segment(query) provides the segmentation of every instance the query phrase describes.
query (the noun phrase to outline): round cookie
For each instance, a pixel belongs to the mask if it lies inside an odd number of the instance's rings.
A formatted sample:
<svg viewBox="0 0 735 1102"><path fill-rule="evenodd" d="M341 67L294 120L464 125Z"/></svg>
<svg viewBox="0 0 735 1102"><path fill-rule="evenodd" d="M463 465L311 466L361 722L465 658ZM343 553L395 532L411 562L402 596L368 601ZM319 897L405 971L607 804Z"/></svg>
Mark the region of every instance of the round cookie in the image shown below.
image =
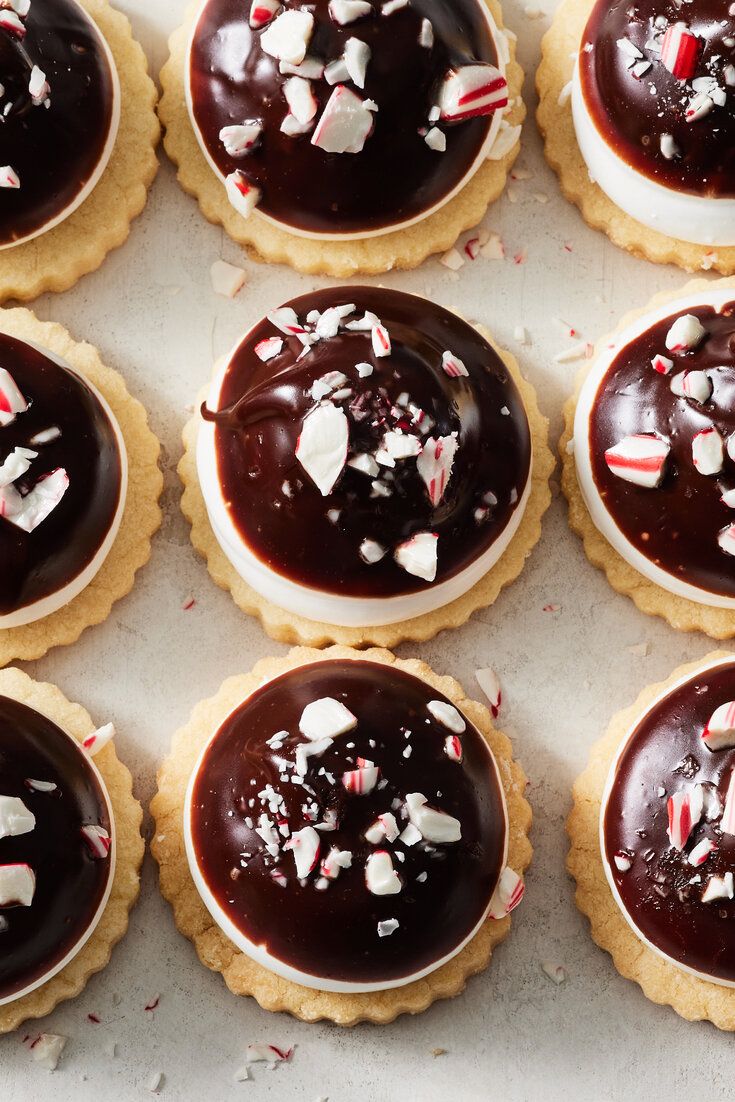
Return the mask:
<svg viewBox="0 0 735 1102"><path fill-rule="evenodd" d="M0 45L6 55L6 71L11 73L7 97L14 96L10 122L2 133L2 155L9 162L1 171L9 231L4 233L0 222L0 300L28 301L46 291L66 291L82 276L98 268L108 253L126 240L132 220L141 212L158 166L155 151L160 132L155 110L157 96L142 49L132 36L129 21L103 0L53 0L50 14L38 1L23 18L0 32ZM59 164L81 181L78 185L57 188L49 196L42 185L50 171L59 172ZM84 11L93 20L114 62L113 70L105 70L104 45L96 68L90 57L96 33L85 20ZM65 145L54 154L54 122L62 110L71 115ZM83 81L75 78L64 85L64 73L72 70L66 54L82 51L86 68ZM48 14L67 28L68 37L49 45L43 19ZM14 150L12 125L16 111L23 131L37 142L27 150ZM33 66L29 86L36 99L21 104L17 95L22 76L17 67ZM80 128L75 116L81 111L90 111L90 124ZM82 145L93 137L93 149L85 159ZM99 150L104 166L100 176L94 167ZM43 158L47 149L51 168L44 171Z"/></svg>
<svg viewBox="0 0 735 1102"><path fill-rule="evenodd" d="M727 425L720 421L716 403L701 392L697 398L674 392L691 361L690 385L707 384L704 374L720 387L726 386L726 376L712 368L706 338L698 348L674 350L665 347L670 322L696 309L706 326L709 315L706 300L714 294L726 305L731 294L735 303L735 279L713 282L693 281L679 290L656 295L647 306L624 317L613 334L599 341L590 367L584 367L575 395L564 405L565 427L560 443L563 491L569 503L569 526L582 537L588 559L603 570L614 589L629 596L641 611L664 618L679 631L702 631L718 640L735 636L735 607L728 593L731 558L718 541L730 523L727 490L730 460L725 444ZM666 455L660 489L630 486L625 478L603 475L601 452L595 461L599 486L611 504L604 507L597 493L590 499L590 479L586 477L588 500L592 500L596 521L591 514L579 480L573 439L578 402L586 379L597 363L612 363L610 370L632 370L630 408L623 399L618 408L619 423L616 434L656 433L655 418L672 429L661 430ZM679 486L683 502L694 489L701 493L705 537L700 548L692 543L691 568L677 559L678 547L686 547L686 536L678 542L675 510ZM709 474L698 468L700 433L713 427L723 437L723 470ZM720 361L728 358L727 334L712 333L712 351ZM645 535L647 527L652 533L668 532L672 542L659 545ZM657 396L645 411L638 401L649 385ZM623 353L639 340L640 335L639 366ZM622 507L636 531L614 513ZM720 318L720 327L729 330L728 317ZM690 513L688 506L679 518L682 523ZM717 568L722 572L722 584L716 578ZM657 370L651 362L660 356ZM644 321L652 317L651 330ZM708 562L699 559L700 549Z"/></svg>
<svg viewBox="0 0 735 1102"><path fill-rule="evenodd" d="M286 113L282 76L302 86L288 89L293 103L297 93L314 97L303 76L311 75L322 110L335 86L354 112L365 112L348 83L330 84L320 76L322 65L288 76L298 65L273 60L284 52L277 18L284 15L274 3L261 6L270 23L251 32L254 39L272 32L256 74L277 83L252 102L240 68L225 81L234 102L200 110L201 147L187 108L187 68L190 39L203 4L191 5L184 24L170 39L170 57L161 74L164 92L160 114L166 130L165 145L185 190L196 196L207 219L222 225L234 240L251 247L256 257L268 262L286 262L300 271L341 277L415 267L430 255L450 248L462 232L477 224L502 191L508 171L518 153L518 137L525 112L520 96L523 74L514 59L514 37L503 31L500 6L493 0L486 5L497 30L492 45L468 41L457 47L458 24L447 30L440 19L422 46L424 12L401 5L382 13L328 14L326 0L320 1L314 33L315 53L322 48L328 61L352 40L356 58L367 40L375 76L360 77L361 60L333 80L363 82L368 103L378 101L377 121L365 146L372 182L356 184L360 153L326 152L343 146L342 139L325 138L324 151L310 142L308 131L284 135L274 114L281 104ZM459 69L464 58L483 60L486 53L506 71L508 107L489 133L484 118L450 122L444 134L441 121L419 117L418 98L429 94L441 75L432 68L448 57ZM223 10L217 15L240 50L252 40L246 17L238 11L243 27L233 23L230 0L214 0ZM400 72L408 84L396 99L381 96L379 81ZM194 112L207 91L202 85L211 65L203 62L189 98ZM295 223L288 209L289 187L312 204ZM431 190L421 173L437 175L436 158L456 159L459 173L443 170ZM402 158L415 138L418 145L401 172L390 170L396 161L395 133L404 136L398 151ZM393 50L414 48L411 67L387 62ZM487 27L480 34L472 2L462 25L487 38ZM406 118L398 111L389 129L380 124L380 99L387 119L399 104L406 107ZM401 214L380 217L380 206L391 200ZM227 53L215 38L216 65L227 65ZM230 129L226 150L218 137L223 123ZM332 202L343 210L342 223L336 225ZM270 130L260 130L264 113L272 117ZM229 191L245 218L231 203L224 182L229 177ZM272 165L270 182L263 175L265 162ZM492 138L492 158L481 161L489 144ZM202 18L202 40L207 41L207 20ZM475 103L476 90L461 91ZM275 64L289 66L280 76ZM403 185L409 189L402 198L397 193ZM297 103L296 111L314 108ZM249 169L246 148L253 150ZM336 195L327 193L330 178ZM296 177L303 161L303 180ZM318 124L313 136L320 142Z"/></svg>
<svg viewBox="0 0 735 1102"><path fill-rule="evenodd" d="M733 850L723 818L733 755L714 712L733 685L732 656L718 651L699 661L678 668L666 681L646 687L632 706L615 715L604 737L592 747L588 766L574 783L574 803L566 825L571 845L566 865L577 883L576 904L589 919L593 940L610 954L621 975L638 983L649 1000L670 1007L687 1020L708 1020L722 1030L735 1030L735 1001L727 964L729 957L721 940L731 907L724 870ZM618 817L621 799L639 801L635 817L645 839ZM691 831L682 811L700 782L705 790L702 807L693 807ZM604 822L607 857L603 863L601 844L601 808L604 800L607 810ZM726 676L711 669L725 661ZM725 892L719 896L718 876L725 879ZM695 685L710 687L712 692L693 692ZM711 728L704 745L702 729Z"/></svg>
<svg viewBox="0 0 735 1102"><path fill-rule="evenodd" d="M272 313L248 333L219 372L210 391L204 426L198 413L185 430L185 453L179 468L185 487L182 508L192 524L192 539L217 583L231 590L238 606L259 617L270 635L285 642L394 645L404 639L426 639L494 601L502 587L516 577L539 534L539 521L549 502L548 479L552 463L544 442L545 424L513 358L493 345L487 335L425 300L395 292L362 287L325 291L302 297ZM348 437L348 447L325 475L320 450L332 430ZM302 333L288 335L295 318ZM381 333L387 346L374 351ZM326 426L312 432L318 417ZM301 355L303 339L312 352ZM245 480L248 494L237 496Z"/></svg>
<svg viewBox="0 0 735 1102"><path fill-rule="evenodd" d="M82 743L94 734L94 724L82 706L70 703L54 685L36 682L18 669L0 669L0 692L5 722L18 722L22 736L17 743L34 763L44 759L47 776L30 778L37 786L27 785L21 799L36 820L32 831L27 831L30 824L7 820L3 806L3 834L0 846L5 857L32 859L38 873L31 905L2 908L4 930L0 936L12 938L15 956L7 961L0 980L0 1034L14 1031L23 1021L47 1016L61 1001L78 996L91 976L106 966L113 948L127 930L129 913L139 893L139 872L145 848L141 835L142 809L132 793L131 773L119 762L113 745L100 730L93 759L109 798L114 824L114 874L110 885L103 874L110 857L108 831L95 831L106 813L93 811L96 800L94 775L89 777L72 798L63 779L79 775L67 751L60 755L61 731ZM62 968L27 993L14 998L13 990L28 990L14 962L22 951L29 980L38 981L39 958L31 943L50 916L58 918L73 899L86 899L90 910L105 898L91 935ZM44 852L43 831L53 829L54 837L45 839L46 845L59 846L59 837L77 818L91 825L88 853L81 838L66 868L70 880L74 876L75 892L71 897L62 882L50 884L57 866ZM21 767L13 764L12 753L8 752L5 784ZM57 764L57 790L43 790ZM33 902L43 902L49 909L42 917L33 912ZM60 957L59 932L49 952ZM25 729L40 741L26 743ZM31 933L18 923L31 923ZM47 958L46 968L55 963Z"/></svg>
<svg viewBox="0 0 735 1102"><path fill-rule="evenodd" d="M0 377L0 444L4 442L0 496L6 516L0 520L6 568L0 601L0 664L42 657L51 647L74 642L84 629L107 618L113 604L131 590L136 572L149 558L152 535L160 525L159 497L163 481L158 465L159 443L148 427L145 411L129 394L120 375L101 363L98 353L89 345L75 342L61 325L41 322L26 309L0 311L0 335L6 367ZM55 544L61 522L76 538L59 551ZM13 362L17 363L17 383L13 376Z"/></svg>
<svg viewBox="0 0 735 1102"><path fill-rule="evenodd" d="M160 866L161 890L172 905L177 926L193 942L204 965L221 973L233 993L253 996L266 1010L285 1010L306 1021L325 1019L347 1026L363 1020L386 1024L402 1013L418 1013L437 999L454 996L464 988L467 978L487 966L494 946L507 935L510 923L507 914L521 894L521 882L509 870L500 890L493 897L492 911L506 917L488 918L460 952L413 983L404 971L398 978L400 986L378 990L323 990L296 982L251 959L226 937L205 908L190 871L182 835L184 806L191 775L213 733L230 717L225 726L231 725L243 700L263 701L265 718L272 723L280 713L270 700L294 680L305 703L310 700L308 687L331 663L339 667L356 662L356 670L364 671L370 663L386 667L386 685L409 674L447 699L442 706L454 721L461 721L467 731L457 738L467 740L469 768L477 768L474 740L481 736L488 741L497 765L507 807L509 830L506 869L522 873L530 862L531 850L527 835L530 824L530 809L523 796L526 780L518 764L513 761L509 741L493 729L488 711L479 704L466 700L460 686L451 678L440 678L421 662L396 660L389 652L374 650L359 652L336 646L323 652L298 648L284 658L262 660L249 675L232 678L225 682L216 697L197 705L189 723L175 735L171 754L159 771L159 789L151 805L157 828L151 848ZM340 875L347 890L365 891L367 922L360 920L360 930L368 929L369 946L365 950L374 956L375 969L395 970L400 925L380 935L371 923L394 903L405 922L411 924L410 907L414 894L407 886L401 893L371 894L366 885L373 881L372 870L363 886L361 868L369 840L353 839L353 858L359 869L350 869L346 860L334 883L291 882L277 887L287 899L310 898L304 893L319 890L319 907L343 907L345 898L338 892ZM344 829L360 800L375 800L369 795L358 795L369 787L363 775L367 763L361 760L355 768L360 777L355 786L349 774L343 786L354 795L335 796L336 804L349 810L337 811L337 839L342 841ZM438 722L413 731L410 741L451 739L451 732ZM396 867L416 871L422 859L418 851L403 863L395 856ZM276 862L277 876L287 879L292 873L292 854L284 853L283 870ZM417 747L417 769L421 772L429 750L429 743ZM439 759L445 761L444 769L465 767L439 749ZM339 736L340 740L360 741L360 718L357 714L357 730ZM383 752L391 758L381 739L376 735L375 753L377 766ZM397 767L394 762L384 776L390 793ZM417 955L426 951L426 931L418 937ZM473 736L453 707L457 706L474 727ZM307 717L320 723L322 716L308 712L301 720L302 731ZM443 861L451 862L451 843L444 847ZM393 848L393 842L374 843L377 849ZM406 755L401 759L409 775L411 759ZM510 881L516 892L511 903L507 891ZM450 783L446 799L452 804L454 785ZM316 753L325 753L324 745L311 744ZM323 865L320 870L328 879L332 872ZM455 935L453 917L447 937ZM475 814L468 806L466 823ZM291 740L283 755L290 758ZM323 785L325 776L324 769L317 775ZM442 878L448 892L451 879ZM365 972L356 979L365 985ZM411 692L427 691L420 685ZM218 735L209 749L220 743ZM196 800L194 783L191 800ZM331 834L324 834L325 846ZM326 748L327 756L336 751ZM247 869L242 875L247 884ZM430 852L423 860L432 860ZM362 709L368 707L364 697ZM391 938L397 939L389 949Z"/></svg>
<svg viewBox="0 0 735 1102"><path fill-rule="evenodd" d="M718 125L723 135L732 111L732 93L724 68L729 59L725 48L717 58L714 42L694 49L696 70L678 70L668 39L662 62L664 27L652 26L652 33L646 37L646 13L631 20L629 31L621 31L622 48L613 38L605 42L606 52L600 54L609 75L601 79L606 89L628 78L655 89L661 109L650 118L651 134L640 135L650 112L645 98L637 112L632 99L630 112L616 116L620 131L613 145L604 145L592 123L582 129L588 159L596 149L608 167L596 169L608 188L626 207L634 193L644 224L619 207L592 179L578 143L573 117L572 79L586 24L596 5L590 0L563 0L543 41L542 60L536 77L540 102L537 118L545 140L546 159L559 176L563 194L578 206L588 225L605 231L615 244L656 263L673 263L690 271L713 269L727 275L735 271L735 247L725 239L732 224L732 190L732 179L728 186L727 145L719 170L707 160L698 172L691 170L698 151L714 159L711 140L699 145L693 134ZM718 23L706 20L706 11L692 14L693 29L717 35L723 33ZM702 197L723 195L718 213L712 212L712 197L704 217L695 190L699 188ZM688 226L686 242L655 228L664 222L673 227ZM725 221L726 231L723 245L694 243L711 241L713 227ZM704 85L716 96L708 110L702 109ZM625 19L623 9L606 9L611 21ZM588 53L583 60L586 68L603 63ZM632 162L645 169L634 176L629 167ZM639 65L639 77L627 69ZM585 117L577 105L577 119ZM687 171L698 181L695 187ZM675 78L672 67L682 74ZM680 42L679 53L687 53Z"/></svg>

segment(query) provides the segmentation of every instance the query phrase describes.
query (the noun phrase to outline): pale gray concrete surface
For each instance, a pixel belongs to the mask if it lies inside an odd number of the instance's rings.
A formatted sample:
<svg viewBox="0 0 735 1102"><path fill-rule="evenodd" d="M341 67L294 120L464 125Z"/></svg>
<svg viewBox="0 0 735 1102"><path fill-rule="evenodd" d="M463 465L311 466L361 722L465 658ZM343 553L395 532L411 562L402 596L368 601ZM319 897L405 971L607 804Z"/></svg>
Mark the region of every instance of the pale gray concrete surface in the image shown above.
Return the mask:
<svg viewBox="0 0 735 1102"><path fill-rule="evenodd" d="M15 1102L93 1102L147 1098L150 1076L163 1071L162 1098L353 1102L404 1102L566 1100L704 1097L711 1100L731 1097L732 1040L707 1024L689 1024L647 1001L591 942L564 868L570 785L612 712L678 663L714 649L705 637L680 635L639 613L588 564L557 496L544 524L543 537L519 582L460 631L400 652L421 657L475 691L474 668L493 663L502 677L506 703L501 718L531 779L535 855L525 900L491 966L460 998L385 1028L308 1026L229 995L221 979L199 965L191 945L178 934L158 890L153 862L146 858L142 899L111 962L78 999L59 1008L42 1026L70 1037L64 1059L53 1076L33 1064L18 1034L0 1039L0 1096ZM237 263L239 251L176 186L173 170L164 162L147 208L125 246L69 294L43 297L34 309L96 345L144 403L164 447L166 517L149 565L105 625L87 632L79 643L26 667L33 676L55 682L100 722L116 721L118 751L134 772L137 795L147 807L172 732L225 677L280 649L215 586L190 546L175 472L186 411L217 357L268 307L317 285L319 281L245 261L249 284L233 303L213 295L208 268L218 256ZM455 278L434 260L415 273L386 276L386 285L426 293L488 325L502 344L518 352L557 440L561 407L579 365L552 362L568 342L554 319L562 318L593 340L623 312L686 280L683 273L629 258L587 227L560 195L531 118L526 125L521 162L534 178L517 182L489 214L485 224L501 233L511 255L527 249L525 264L479 260ZM184 0L121 0L157 74L166 55L166 39L184 11ZM528 106L534 108L533 76L547 19L530 19L516 2L507 2L507 22L519 35ZM272 1072L256 1067L251 1083L232 1083L247 1042L257 1040L298 1045L293 1062ZM569 980L558 988L540 970L545 960L565 965ZM532 343L518 349L513 331L525 325ZM159 992L162 1000L152 1020L143 1008ZM648 657L634 656L627 648L650 642ZM189 594L198 600L193 611L181 611ZM547 602L561 605L557 613L542 612Z"/></svg>

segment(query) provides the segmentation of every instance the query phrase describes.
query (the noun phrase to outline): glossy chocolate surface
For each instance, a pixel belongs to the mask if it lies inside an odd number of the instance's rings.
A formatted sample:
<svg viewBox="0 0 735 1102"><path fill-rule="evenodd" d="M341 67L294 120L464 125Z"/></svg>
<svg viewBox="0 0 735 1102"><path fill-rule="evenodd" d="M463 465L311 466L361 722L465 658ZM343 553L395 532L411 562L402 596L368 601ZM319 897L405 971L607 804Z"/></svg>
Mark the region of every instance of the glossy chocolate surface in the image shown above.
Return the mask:
<svg viewBox="0 0 735 1102"><path fill-rule="evenodd" d="M720 0L697 0L683 5L674 0L661 3L645 0L628 3L597 0L583 35L578 63L584 100L598 130L617 154L642 174L663 185L684 192L709 197L735 197L735 88L726 82L725 67L735 65L735 17ZM703 117L690 121L685 114L695 94L692 84L675 78L659 59L663 30L653 24L657 17L672 25L682 20L701 41L694 79L712 77L726 94L725 106L716 105ZM651 65L639 78L630 66L631 56L617 44L621 39L629 41ZM680 154L668 160L661 151L661 134L670 134Z"/></svg>
<svg viewBox="0 0 735 1102"><path fill-rule="evenodd" d="M694 314L708 331L708 337L693 352L667 353L664 338L678 314L661 320L625 347L615 358L597 392L590 419L589 437L593 478L605 506L627 539L648 559L678 579L717 594L735 597L735 559L720 548L716 539L723 528L735 522L735 513L720 500L725 490L735 487L735 464L726 453L723 471L718 477L699 474L692 461L692 439L697 433L714 425L725 440L735 431L735 300L718 313L706 305L681 312ZM671 445L663 482L657 489L641 488L611 473L605 461L604 452L625 436L640 433L657 433ZM706 370L713 384L712 398L703 405L671 393L671 378L685 370ZM676 361L670 376L655 372L650 361L657 353Z"/></svg>
<svg viewBox="0 0 735 1102"><path fill-rule="evenodd" d="M299 970L322 978L356 982L382 982L404 977L430 965L454 950L482 919L503 866L506 827L502 797L486 743L470 723L461 737L464 758L460 765L445 755L444 743L449 731L428 714L427 702L444 698L423 682L396 669L366 661L332 660L301 667L266 684L224 721L206 753L195 783L192 800L192 839L204 879L237 928L273 956ZM305 800L312 796L317 821L335 813L338 829L321 833L321 857L333 846L352 852L352 864L322 891L314 887L318 871L301 885L296 875L292 853L282 851L277 864L265 854L262 840L244 821L249 815L256 824L263 807L257 795L268 783L284 796L287 821L292 833L314 822L304 815ZM363 833L396 800L403 801L408 792L423 792L430 804L461 820L461 841L428 847L423 840L410 847L399 842L370 845ZM310 758L304 786L282 782L277 758L294 761L294 746L305 741L297 728L304 706L327 695L345 704L358 719L358 727L341 736L319 757ZM377 896L367 890L364 871L367 856L380 848L390 851L403 884L400 894ZM374 761L387 784L364 795L348 794L340 782L343 772L354 768L358 756ZM389 936L377 937L377 923L396 918L400 927ZM280 730L289 732L280 750L272 750L265 742ZM282 869L288 881L283 887L270 876L274 867ZM397 809L395 815L401 830L407 825Z"/></svg>
<svg viewBox="0 0 735 1102"><path fill-rule="evenodd" d="M397 292L364 287L352 287L307 294L289 303L302 320L310 310L354 302L358 318L368 309L379 316L391 335L392 355L378 358L372 353L370 332L340 331L336 338L319 342L297 363L302 346L296 337L285 338L281 355L263 364L253 350L260 340L280 333L264 319L239 346L226 374L218 407L223 411L240 403L232 415L217 420L216 445L219 477L232 520L249 547L270 568L304 585L351 596L391 596L423 589L428 583L398 567L389 551L418 531L438 532L437 583L450 579L487 550L505 529L517 507L529 476L531 456L530 431L520 395L502 360L477 331L455 315L426 300ZM343 371L354 394L340 405L357 411L358 421L350 414L350 455L374 450L386 429L397 422L391 411L396 400L404 393L436 422L431 435L458 433L459 446L445 494L434 509L413 459L395 464L389 497L374 497L369 476L346 466L332 492L323 498L294 455L304 416L316 404L308 394L313 382L332 370ZM464 360L469 377L448 378L441 365L445 349ZM366 564L358 550L367 537L390 549L379 563ZM354 366L360 361L373 364L373 375L360 379ZM483 498L492 491L498 502L488 508ZM336 524L327 514L339 509Z"/></svg>
<svg viewBox="0 0 735 1102"><path fill-rule="evenodd" d="M29 404L28 410L19 414L11 424L0 428L0 463L17 447L31 448L39 453L26 474L14 484L23 493L29 491L40 477L60 467L67 470L70 485L60 502L35 530L28 533L0 516L0 613L8 614L50 595L75 579L94 558L113 524L118 507L121 484L121 458L113 426L95 395L80 377L47 357L42 351L16 339L0 333L0 365L9 371ZM35 445L29 443L36 434L55 426L62 434L50 443Z"/></svg>
<svg viewBox="0 0 735 1102"><path fill-rule="evenodd" d="M2 999L26 988L61 962L88 929L104 897L111 868L109 859L92 859L80 831L84 825L99 825L112 833L106 802L98 781L72 739L42 714L12 699L0 695L0 795L20 798L37 820L32 832L0 839L0 864L24 863L30 865L37 879L32 905L0 908L0 994ZM52 782L58 786L53 792L34 791L25 783L28 779Z"/></svg>
<svg viewBox="0 0 735 1102"><path fill-rule="evenodd" d="M317 0L308 7L315 15L315 28L308 54L326 61L341 57L346 39L354 37L367 43L372 52L362 97L372 98L379 106L373 132L359 154L328 153L310 144L310 134L290 138L278 129L288 110L282 89L286 77L279 72L279 63L252 43L262 32L248 28L248 0L209 0L200 16L193 42L190 70L193 115L209 154L224 176L240 168L262 192L258 210L299 230L322 234L368 232L417 217L443 200L462 180L480 153L493 119L475 118L446 127L447 150L439 154L424 143L429 110L436 100L436 91L449 66L481 61L497 64L497 52L479 0L413 0L410 6L387 16L380 15L377 3L373 15L341 27L328 17L328 0ZM230 158L218 136L222 127L261 118L265 129L258 149L243 158ZM434 28L434 46L429 50L418 45L422 18L430 18ZM321 112L333 90L323 79L311 83Z"/></svg>
<svg viewBox="0 0 735 1102"><path fill-rule="evenodd" d="M20 179L20 189L0 189L0 246L34 233L63 212L93 176L106 144L112 120L113 102L113 80L99 35L78 4L68 0L33 0L25 25L28 31L21 43L12 33L0 30L0 78L5 92L0 98L0 164L12 166ZM31 66L36 65L45 73L50 86L49 107L32 105L28 89Z"/></svg>
<svg viewBox="0 0 735 1102"><path fill-rule="evenodd" d="M701 896L709 877L735 871L735 836L721 833L716 820L704 819L692 832L682 854L671 846L667 834L667 800L672 794L700 783L719 795L719 804L723 804L735 760L735 750L711 751L702 743L702 733L715 708L735 698L735 663L731 663L696 675L656 704L637 725L619 761L604 820L605 851L622 901L634 924L653 945L687 967L724 980L735 981L735 901L723 898L702 904ZM719 846L700 867L693 867L687 859L694 846L707 837ZM633 856L632 868L622 873L615 868L613 855L622 850Z"/></svg>

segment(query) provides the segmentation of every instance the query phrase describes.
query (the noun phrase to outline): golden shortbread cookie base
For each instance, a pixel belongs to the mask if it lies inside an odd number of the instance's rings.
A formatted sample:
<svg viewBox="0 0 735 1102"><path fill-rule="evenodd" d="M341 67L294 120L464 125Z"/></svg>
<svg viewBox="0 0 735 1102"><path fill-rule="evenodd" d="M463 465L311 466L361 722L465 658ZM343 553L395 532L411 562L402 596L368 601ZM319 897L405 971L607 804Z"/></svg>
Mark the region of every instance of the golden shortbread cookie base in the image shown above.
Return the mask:
<svg viewBox="0 0 735 1102"><path fill-rule="evenodd" d="M0 667L12 661L38 659L52 647L75 642L87 627L98 624L106 619L114 603L130 592L136 572L150 557L152 535L160 527L161 513L157 503L164 483L158 466L159 442L148 426L146 413L142 405L129 394L122 376L103 364L96 349L89 344L76 342L62 325L40 321L28 309L0 310L0 331L46 348L65 360L83 377L88 379L105 397L117 419L126 445L128 460L128 487L126 505L118 534L108 556L92 582L67 605L56 612L35 622L21 627L0 629Z"/></svg>
<svg viewBox="0 0 735 1102"><path fill-rule="evenodd" d="M715 639L727 639L735 636L735 610L707 606L674 594L650 581L624 560L597 529L587 509L577 478L574 455L566 448L574 433L574 422L577 400L585 378L596 358L617 334L638 318L666 303L707 287L732 286L735 296L735 278L715 281L693 280L677 290L659 293L642 309L631 311L623 317L614 331L597 342L594 356L583 369L577 381L576 392L564 405L565 426L559 445L562 467L561 486L569 504L569 526L582 538L585 552L591 563L604 571L611 586L618 592L629 596L642 612L661 617L679 631L701 631Z"/></svg>
<svg viewBox="0 0 735 1102"><path fill-rule="evenodd" d="M324 624L297 616L275 606L253 590L239 575L222 550L211 527L198 478L196 464L196 442L200 420L198 408L206 398L207 389L198 396L197 409L183 431L184 451L178 470L185 489L180 506L191 525L191 539L196 550L205 558L210 574L217 585L230 591L236 604L246 613L257 616L266 632L278 642L320 647L334 642L358 648L371 645L394 648L404 641L425 642L445 629L462 626L473 613L494 603L502 589L517 578L541 534L541 519L551 501L548 480L555 463L548 445L548 421L540 412L534 388L524 379L514 356L498 346L483 326L475 326L502 359L520 392L528 417L532 443L531 491L520 526L499 561L477 584L460 598L430 613L391 625L358 628Z"/></svg>
<svg viewBox="0 0 735 1102"><path fill-rule="evenodd" d="M559 177L561 189L566 198L578 206L584 219L592 228L604 231L613 243L637 256L662 264L675 264L688 271L715 270L727 276L735 272L735 247L702 246L674 239L644 226L617 207L591 179L577 143L569 96L563 104L558 103L563 91L572 78L576 58L587 21L594 5L594 0L562 0L542 43L542 59L537 72L536 84L540 102L537 113L538 124L544 138L546 159Z"/></svg>
<svg viewBox="0 0 735 1102"><path fill-rule="evenodd" d="M121 87L121 116L117 139L107 167L93 191L79 208L57 226L31 241L0 251L0 302L10 299L28 301L47 291L64 291L71 287L83 276L97 269L111 250L122 245L129 235L131 222L142 210L158 167L155 151L161 133L155 111L157 92L148 74L146 58L140 45L134 40L128 19L110 6L107 0L79 0L80 4L96 22L115 59Z"/></svg>
<svg viewBox="0 0 735 1102"><path fill-rule="evenodd" d="M464 989L467 979L487 967L494 949L510 932L510 916L498 922L488 919L473 939L456 957L422 980L382 992L343 994L316 991L279 977L240 952L218 928L201 900L189 870L183 839L183 806L190 776L205 743L232 709L262 684L300 666L327 659L360 659L394 666L423 680L453 701L486 738L496 758L508 808L509 826L508 864L520 875L527 869L533 852L527 835L531 824L531 809L523 795L527 781L521 766L513 759L510 739L493 728L489 712L483 705L467 699L460 684L450 677L440 677L419 660L400 660L384 649L359 652L341 646L322 651L297 647L284 657L261 659L250 673L225 680L216 696L197 704L187 725L174 735L170 754L158 772L158 791L150 807L156 823L151 849L160 867L160 890L172 906L177 929L193 942L202 964L221 973L233 994L253 996L265 1010L286 1011L304 1021L328 1020L347 1027L364 1020L384 1025L403 1013L419 1014L436 1000L456 996Z"/></svg>
<svg viewBox="0 0 735 1102"><path fill-rule="evenodd" d="M648 999L657 1004L670 1006L682 1017L690 1021L709 1020L719 1029L735 1031L735 990L703 980L685 972L656 954L637 937L618 907L607 882L600 853L599 822L602 796L610 767L618 748L630 729L657 696L681 677L691 674L718 659L726 656L725 652L713 652L701 660L679 667L663 682L651 685L643 690L634 704L614 716L604 737L592 746L587 767L575 782L573 789L573 806L567 821L567 832L571 843L566 866L576 881L576 905L589 918L592 940L611 955L616 968L622 976L638 983Z"/></svg>
<svg viewBox="0 0 735 1102"><path fill-rule="evenodd" d="M0 1035L15 1030L24 1021L46 1016L61 1002L77 996L86 985L91 975L103 969L110 960L112 949L127 931L129 914L139 894L139 871L143 860L144 844L141 834L142 810L132 791L132 779L129 771L119 760L111 741L95 756L94 761L104 780L113 809L116 833L117 852L115 873L110 897L97 927L83 948L59 973L33 992L0 1008ZM81 705L70 702L55 685L34 681L19 669L0 669L0 693L38 710L79 741L87 737L96 727L91 718Z"/></svg>
<svg viewBox="0 0 735 1102"><path fill-rule="evenodd" d="M450 249L462 232L476 226L505 187L507 175L520 150L520 142L499 161L486 161L461 191L440 210L411 227L364 240L330 241L308 239L292 234L259 216L257 210L248 220L241 217L230 204L223 183L204 158L192 127L185 99L184 77L189 37L201 2L197 0L187 8L184 24L170 37L170 56L161 73L162 95L159 113L165 128L164 146L178 169L178 178L184 190L197 198L207 220L222 225L230 237L243 246L248 246L252 257L269 263L287 263L300 272L343 278L359 274L378 274L394 269L414 269L430 255ZM506 72L512 109L502 117L511 125L521 125L526 113L521 94L524 73L515 60L515 39L509 40L510 60ZM498 0L485 0L500 31L503 27L502 12Z"/></svg>

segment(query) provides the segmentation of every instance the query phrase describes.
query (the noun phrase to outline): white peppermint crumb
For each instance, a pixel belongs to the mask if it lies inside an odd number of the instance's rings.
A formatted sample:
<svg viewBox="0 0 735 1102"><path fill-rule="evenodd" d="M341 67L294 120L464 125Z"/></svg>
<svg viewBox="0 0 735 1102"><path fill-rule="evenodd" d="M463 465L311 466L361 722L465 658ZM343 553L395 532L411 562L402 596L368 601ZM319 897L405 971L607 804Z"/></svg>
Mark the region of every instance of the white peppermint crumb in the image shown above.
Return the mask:
<svg viewBox="0 0 735 1102"><path fill-rule="evenodd" d="M235 1071L233 1078L235 1082L244 1082L250 1080L250 1073L248 1065L244 1065Z"/></svg>
<svg viewBox="0 0 735 1102"><path fill-rule="evenodd" d="M558 985L560 985L566 981L567 975L565 968L561 965L553 962L545 961L541 963L542 970L551 981Z"/></svg>
<svg viewBox="0 0 735 1102"><path fill-rule="evenodd" d="M162 1072L159 1071L152 1074L147 1084L147 1088L150 1093L159 1093L164 1081L164 1076Z"/></svg>

